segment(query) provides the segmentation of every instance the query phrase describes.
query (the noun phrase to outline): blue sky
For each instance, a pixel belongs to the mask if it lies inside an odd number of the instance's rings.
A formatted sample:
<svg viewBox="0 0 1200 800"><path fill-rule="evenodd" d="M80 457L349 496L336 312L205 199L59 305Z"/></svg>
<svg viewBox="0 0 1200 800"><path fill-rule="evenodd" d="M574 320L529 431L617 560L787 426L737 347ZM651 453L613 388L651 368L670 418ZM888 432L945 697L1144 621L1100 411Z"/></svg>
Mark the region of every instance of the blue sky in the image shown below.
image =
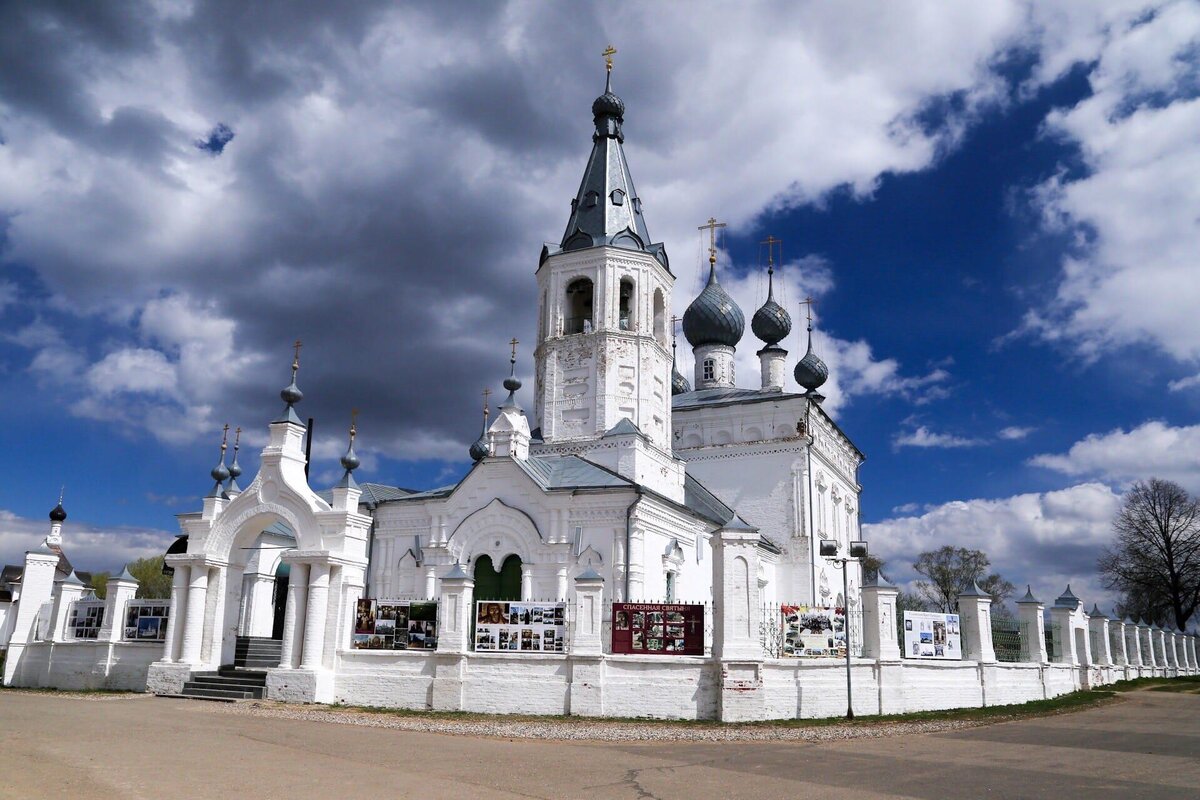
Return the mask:
<svg viewBox="0 0 1200 800"><path fill-rule="evenodd" d="M626 100L626 148L652 235L666 243L677 278L674 307L681 314L703 274L696 227L711 214L729 222L721 277L749 316L765 294L757 243L771 233L785 242L780 292L797 320L802 296L817 296L818 347L832 368L828 407L869 459L862 470L864 531L903 582L918 551L950 542L985 549L1006 576L1052 598L1069 581L1084 600L1111 603L1091 570L1124 486L1155 474L1200 491L1200 326L1198 282L1200 14L1192 3L819 4L678 8L585 4L557 8L496 4L470 18L421 6L297 4L292 18L202 2L0 11L0 162L0 448L0 560L12 561L37 541L61 484L67 485L68 545L86 567L109 568L168 543L175 513L199 508L225 421L246 428L242 462L251 477L298 337L304 339L301 412L317 417L315 482L333 482L351 407L360 408L362 478L419 488L459 476L478 427L478 392L504 378L508 337L528 338L536 319L533 273L541 241L558 239L589 148L590 102L603 86L602 47L618 45L614 89ZM741 382L758 380L750 332L738 352ZM531 351L523 344L519 368L530 378Z"/></svg>

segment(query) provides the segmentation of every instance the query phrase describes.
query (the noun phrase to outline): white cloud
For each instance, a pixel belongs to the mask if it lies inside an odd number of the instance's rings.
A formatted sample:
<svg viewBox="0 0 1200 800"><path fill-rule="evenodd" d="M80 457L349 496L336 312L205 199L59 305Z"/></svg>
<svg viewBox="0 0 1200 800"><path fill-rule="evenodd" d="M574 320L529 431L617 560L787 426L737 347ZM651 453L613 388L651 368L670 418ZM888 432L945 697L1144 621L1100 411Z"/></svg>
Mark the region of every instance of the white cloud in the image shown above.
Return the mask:
<svg viewBox="0 0 1200 800"><path fill-rule="evenodd" d="M931 448L942 448L949 449L979 446L986 442L982 439L963 437L951 434L931 432L926 426L922 425L913 430L897 434L893 439L893 447L897 449L904 447Z"/></svg>
<svg viewBox="0 0 1200 800"><path fill-rule="evenodd" d="M1046 134L1077 144L1086 171L1078 177L1063 173L1041 185L1034 194L1048 229L1075 233L1076 252L1066 260L1054 300L1046 307L1030 310L1022 328L1047 340L1066 342L1089 360L1112 348L1146 342L1185 364L1200 361L1200 282L1194 280L1200 233L1196 210L1200 205L1200 97L1195 97L1198 72L1196 54L1200 44L1200 6L1187 1L1164 3L1148 14L1149 4L1138 3L1102 12L1106 26L1095 26L1096 19L1082 26L1083 33L1061 48L1056 66L1059 71L1073 58L1097 61L1089 73L1092 94L1071 108L1052 112L1046 120ZM1067 37L1060 24L1049 27Z"/></svg>
<svg viewBox="0 0 1200 800"><path fill-rule="evenodd" d="M90 387L106 397L122 392L155 394L160 393L169 394L175 389L177 381L174 368L161 352L144 348L126 348L108 354L88 370L87 381Z"/></svg>
<svg viewBox="0 0 1200 800"><path fill-rule="evenodd" d="M911 566L921 552L933 550L945 545L982 550L991 558L992 568L1021 587L1031 583L1034 593L1045 602L1051 602L1067 585L1090 606L1094 602L1107 611L1116 597L1102 588L1094 567L1099 548L1110 543L1112 519L1120 504L1120 496L1107 486L1097 483L1084 483L1058 491L1022 494L1000 499L975 499L949 502L928 509L920 516L906 516L863 525L864 537L869 540L872 552L887 561L885 571L891 579L910 588L918 576Z"/></svg>
<svg viewBox="0 0 1200 800"><path fill-rule="evenodd" d="M128 526L101 527L68 518L63 529L63 549L76 569L92 572L99 571L118 572L124 564L137 559L162 554L174 540L174 533L161 530ZM37 548L49 531L48 521L25 518L5 509L0 509L0 564L22 564L25 552Z"/></svg>
<svg viewBox="0 0 1200 800"><path fill-rule="evenodd" d="M1181 391L1200 386L1200 374L1196 374L1191 376L1168 382L1168 389L1173 392Z"/></svg>
<svg viewBox="0 0 1200 800"><path fill-rule="evenodd" d="M1002 440L1020 440L1025 438L1037 429L1032 427L1014 426L1010 426L1002 429L997 433L998 438Z"/></svg>
<svg viewBox="0 0 1200 800"><path fill-rule="evenodd" d="M1154 477L1175 481L1193 491L1200 491L1200 425L1174 427L1160 421L1150 421L1130 430L1115 429L1107 433L1090 435L1072 445L1065 454L1039 454L1030 460L1031 464L1053 470L1071 477L1094 477L1116 484L1125 484Z"/></svg>

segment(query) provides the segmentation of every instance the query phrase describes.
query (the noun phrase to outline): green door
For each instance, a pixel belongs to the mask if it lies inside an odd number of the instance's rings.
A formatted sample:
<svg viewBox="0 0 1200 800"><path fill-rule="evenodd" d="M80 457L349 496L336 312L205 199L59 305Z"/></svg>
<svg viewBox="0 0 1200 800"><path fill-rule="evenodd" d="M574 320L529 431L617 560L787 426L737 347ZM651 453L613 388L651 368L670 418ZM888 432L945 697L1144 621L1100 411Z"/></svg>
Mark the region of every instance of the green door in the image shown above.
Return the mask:
<svg viewBox="0 0 1200 800"><path fill-rule="evenodd" d="M489 555L479 555L474 568L474 595L477 600L491 600L512 601L521 600L521 559L515 554L506 557L500 569L497 572Z"/></svg>

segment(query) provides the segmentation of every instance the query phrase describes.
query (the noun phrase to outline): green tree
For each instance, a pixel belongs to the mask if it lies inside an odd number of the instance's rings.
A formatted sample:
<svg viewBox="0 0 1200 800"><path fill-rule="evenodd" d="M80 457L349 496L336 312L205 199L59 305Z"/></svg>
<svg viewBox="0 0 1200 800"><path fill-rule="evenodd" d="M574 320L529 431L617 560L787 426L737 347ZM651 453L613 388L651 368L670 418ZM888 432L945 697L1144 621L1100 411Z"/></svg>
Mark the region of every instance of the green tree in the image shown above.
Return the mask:
<svg viewBox="0 0 1200 800"><path fill-rule="evenodd" d="M106 599L107 581L112 574L104 570L104 572L96 572L92 573L90 581L91 586L97 599Z"/></svg>
<svg viewBox="0 0 1200 800"><path fill-rule="evenodd" d="M139 559L129 564L128 569L131 575L139 581L139 585L136 597L140 599L149 599L170 598L173 577L163 574L164 558L161 554L153 557Z"/></svg>
<svg viewBox="0 0 1200 800"><path fill-rule="evenodd" d="M956 547L946 545L937 550L920 553L912 568L925 578L916 583L918 596L931 607L946 613L955 613L958 595L975 583L992 597L995 613L1002 616L1006 611L1003 602L1015 592L1015 586L997 573L989 573L990 559L983 551Z"/></svg>
<svg viewBox="0 0 1200 800"><path fill-rule="evenodd" d="M1153 622L1183 629L1200 606L1200 501L1174 482L1152 478L1146 482L1138 481L1128 491L1113 523L1116 540L1112 546L1105 549L1098 561L1098 568L1106 587L1121 591L1123 608Z"/></svg>

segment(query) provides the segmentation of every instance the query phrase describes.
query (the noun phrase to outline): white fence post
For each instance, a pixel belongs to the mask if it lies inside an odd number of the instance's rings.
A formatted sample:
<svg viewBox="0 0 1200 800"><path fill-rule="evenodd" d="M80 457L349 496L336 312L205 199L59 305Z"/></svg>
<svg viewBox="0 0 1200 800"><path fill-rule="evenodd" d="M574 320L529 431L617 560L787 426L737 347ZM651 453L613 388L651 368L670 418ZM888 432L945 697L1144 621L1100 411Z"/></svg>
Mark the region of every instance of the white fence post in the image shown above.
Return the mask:
<svg viewBox="0 0 1200 800"><path fill-rule="evenodd" d="M970 588L958 596L958 604L963 637L966 641L963 648L966 659L981 663L993 663L997 661L992 638L991 621L991 596L973 582Z"/></svg>
<svg viewBox="0 0 1200 800"><path fill-rule="evenodd" d="M99 639L110 642L120 642L123 637L125 611L129 601L135 597L140 582L129 573L127 565L119 576L109 578L107 582L104 618L99 634Z"/></svg>
<svg viewBox="0 0 1200 800"><path fill-rule="evenodd" d="M1026 595L1016 602L1018 610L1018 618L1026 634L1022 643L1023 656L1031 662L1040 664L1048 661L1044 622L1044 604L1031 594L1031 586L1027 585Z"/></svg>

